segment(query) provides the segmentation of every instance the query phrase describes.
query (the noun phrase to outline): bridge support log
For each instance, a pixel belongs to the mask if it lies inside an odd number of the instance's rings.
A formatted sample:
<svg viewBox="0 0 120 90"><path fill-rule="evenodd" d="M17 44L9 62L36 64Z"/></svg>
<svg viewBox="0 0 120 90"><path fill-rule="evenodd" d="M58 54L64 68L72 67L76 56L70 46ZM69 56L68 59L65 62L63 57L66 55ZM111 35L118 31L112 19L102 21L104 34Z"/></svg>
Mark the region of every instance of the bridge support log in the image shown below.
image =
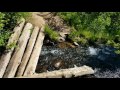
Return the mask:
<svg viewBox="0 0 120 90"><path fill-rule="evenodd" d="M28 41L30 34L32 28L33 28L32 24L29 23L28 22L23 30L22 34L19 39L18 41L18 45L17 48L16 48L14 53L11 59L5 72L5 75L2 77L7 78L13 78L15 76L17 69L21 62L22 57L24 53L24 51L26 47L26 45Z"/></svg>
<svg viewBox="0 0 120 90"><path fill-rule="evenodd" d="M44 27L42 27L40 31L35 45L32 53L28 64L25 71L24 76L29 75L31 75L35 73L36 66L38 62L39 57L41 52L41 49L43 44L44 36L45 38L44 31Z"/></svg>
<svg viewBox="0 0 120 90"><path fill-rule="evenodd" d="M10 59L15 47L12 47L9 51L5 51L5 52L0 58L0 78L2 78L6 69L7 66L10 60ZM8 45L6 46L10 46L9 45L14 43L15 44L16 44L19 38L25 23L25 19L21 19L19 23L18 21L19 25L15 27L13 31L15 32L11 35L11 36L8 42Z"/></svg>
<svg viewBox="0 0 120 90"><path fill-rule="evenodd" d="M33 31L28 44L27 47L26 51L25 52L21 63L18 69L17 75L18 77L23 75L24 72L28 62L29 62L30 56L32 52L33 48L34 47L37 36L40 29L37 27L36 26L33 30Z"/></svg>

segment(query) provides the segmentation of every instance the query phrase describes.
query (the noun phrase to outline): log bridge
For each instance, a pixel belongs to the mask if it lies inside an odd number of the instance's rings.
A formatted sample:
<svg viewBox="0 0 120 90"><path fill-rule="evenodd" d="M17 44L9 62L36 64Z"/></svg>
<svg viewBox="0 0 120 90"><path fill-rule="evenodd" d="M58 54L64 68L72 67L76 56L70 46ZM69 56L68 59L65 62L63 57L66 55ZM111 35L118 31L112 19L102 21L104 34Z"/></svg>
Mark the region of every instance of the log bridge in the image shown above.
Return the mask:
<svg viewBox="0 0 120 90"><path fill-rule="evenodd" d="M11 35L11 36L8 42L8 46L14 44L12 43L16 44L16 47L12 47L10 50L6 50L0 57L0 78L52 78L65 76L65 78L69 78L73 75L76 76L80 76L88 74L93 74L94 72L94 71L91 67L85 66L81 67L77 67L73 68L60 70L56 71L40 73L40 74L35 73L35 71L39 58L41 51L41 49L43 44L44 36L45 38L44 31L44 26L40 27L34 26L30 23L26 23L25 19L22 19L19 24L19 25L16 26L13 31L15 32Z"/></svg>

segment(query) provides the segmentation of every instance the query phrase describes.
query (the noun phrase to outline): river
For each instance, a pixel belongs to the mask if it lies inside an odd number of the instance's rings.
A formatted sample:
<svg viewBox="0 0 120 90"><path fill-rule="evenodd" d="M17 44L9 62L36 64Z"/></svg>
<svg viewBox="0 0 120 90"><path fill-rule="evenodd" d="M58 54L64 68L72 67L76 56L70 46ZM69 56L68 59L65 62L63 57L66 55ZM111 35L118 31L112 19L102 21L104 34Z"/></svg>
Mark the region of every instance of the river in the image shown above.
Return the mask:
<svg viewBox="0 0 120 90"><path fill-rule="evenodd" d="M60 48L53 46L43 46L42 49L41 54L39 58L39 60L36 71L38 73L49 71L51 71L60 69L71 68L75 66L73 65L80 66L87 65L91 67L95 70L95 74L93 75L89 75L84 78L120 78L120 55L114 53L116 49L112 47L108 46L101 45L101 46L95 48L93 47L82 47L80 46L76 48ZM59 62L62 64L58 67L55 67L55 63L56 63Z"/></svg>

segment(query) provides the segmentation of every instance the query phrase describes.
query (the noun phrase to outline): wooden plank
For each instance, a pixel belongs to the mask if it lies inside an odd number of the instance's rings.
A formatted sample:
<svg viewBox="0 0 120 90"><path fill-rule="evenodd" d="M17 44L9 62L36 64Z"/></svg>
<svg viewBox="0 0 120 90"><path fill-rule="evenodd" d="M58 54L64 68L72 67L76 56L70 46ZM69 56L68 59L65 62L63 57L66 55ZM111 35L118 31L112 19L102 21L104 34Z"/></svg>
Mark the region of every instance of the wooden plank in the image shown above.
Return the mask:
<svg viewBox="0 0 120 90"><path fill-rule="evenodd" d="M91 67L84 65L85 66L71 68L67 69L56 70L54 71L41 73L39 74L35 74L27 76L19 77L17 78L62 78L64 76L66 78L71 78L72 76L76 77L85 75L94 74L95 72Z"/></svg>
<svg viewBox="0 0 120 90"><path fill-rule="evenodd" d="M18 67L21 62L22 57L24 53L24 51L26 47L26 45L28 41L32 27L32 24L28 23L27 23L20 38L19 39L18 43L18 47L16 48L14 53L9 63L7 68L3 77L6 78L13 78L15 75L16 71Z"/></svg>
<svg viewBox="0 0 120 90"><path fill-rule="evenodd" d="M39 27L35 27L30 38L29 42L27 46L27 48L24 55L21 63L18 69L17 76L22 76L25 70L26 66L29 61L30 56L32 52L36 39L39 31L40 30Z"/></svg>
<svg viewBox="0 0 120 90"><path fill-rule="evenodd" d="M30 59L30 60L27 67L26 68L24 75L24 76L33 74L34 72L35 74L35 71L38 61L41 51L42 45L43 45L43 41L45 36L43 32L44 31L44 27L42 27L39 33L36 43L31 56Z"/></svg>
<svg viewBox="0 0 120 90"><path fill-rule="evenodd" d="M13 48L10 48L12 49L6 52L5 50L6 53L3 54L0 59L0 78L4 77L3 76L5 71L10 59L12 54L14 50L14 46ZM17 23L21 23L19 25L15 27L13 31L15 32L11 35L11 36L8 42L8 46L9 45L13 43L16 44L18 40L23 28L25 23L25 19L21 19L20 22Z"/></svg>

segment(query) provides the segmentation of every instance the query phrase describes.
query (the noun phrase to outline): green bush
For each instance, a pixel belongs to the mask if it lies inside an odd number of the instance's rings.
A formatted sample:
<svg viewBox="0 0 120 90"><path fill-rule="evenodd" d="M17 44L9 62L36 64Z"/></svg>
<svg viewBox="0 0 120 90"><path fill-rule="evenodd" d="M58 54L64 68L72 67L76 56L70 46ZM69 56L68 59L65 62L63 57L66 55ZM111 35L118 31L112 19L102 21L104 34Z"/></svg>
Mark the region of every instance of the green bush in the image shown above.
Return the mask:
<svg viewBox="0 0 120 90"><path fill-rule="evenodd" d="M2 30L3 29L5 20L3 19L5 15L6 14L4 14L0 12L0 30Z"/></svg>
<svg viewBox="0 0 120 90"><path fill-rule="evenodd" d="M80 34L79 33L73 26L72 29L72 30L70 34L69 33L69 37L72 41L76 42L79 41L75 38L79 37Z"/></svg>
<svg viewBox="0 0 120 90"><path fill-rule="evenodd" d="M81 35L85 37L85 38L93 41L97 41L97 39L100 40L104 40L108 43L114 46L117 46L112 42L116 43L120 43L120 12L59 12L58 15L65 20L66 23L70 26L75 28L75 31L71 31L71 34L68 36L72 39L75 40L75 37L81 37ZM116 36L117 34L117 38Z"/></svg>
<svg viewBox="0 0 120 90"><path fill-rule="evenodd" d="M28 12L0 12L0 52L4 52L2 50L2 48L6 48L7 49L8 48L7 45L8 40L10 36L13 32L13 29L16 25L19 19L20 21L21 18L25 18L25 19L29 17L31 14Z"/></svg>
<svg viewBox="0 0 120 90"><path fill-rule="evenodd" d="M78 44L79 43L83 45L87 45L88 43L87 39L83 38L81 38L78 40Z"/></svg>

